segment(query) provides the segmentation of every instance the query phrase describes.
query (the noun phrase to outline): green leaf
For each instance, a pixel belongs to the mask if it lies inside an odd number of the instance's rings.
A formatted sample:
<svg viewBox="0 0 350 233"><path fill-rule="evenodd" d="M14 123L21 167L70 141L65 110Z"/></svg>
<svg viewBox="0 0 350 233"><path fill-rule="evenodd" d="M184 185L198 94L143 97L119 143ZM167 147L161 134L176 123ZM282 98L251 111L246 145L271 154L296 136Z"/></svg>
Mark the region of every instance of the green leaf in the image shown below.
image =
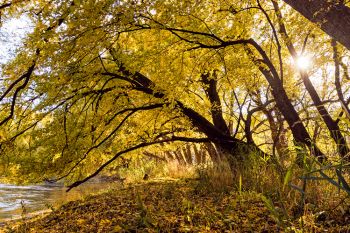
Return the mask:
<svg viewBox="0 0 350 233"><path fill-rule="evenodd" d="M286 185L290 182L293 172L293 168L291 165L287 172L284 178L283 186L283 190L284 189Z"/></svg>

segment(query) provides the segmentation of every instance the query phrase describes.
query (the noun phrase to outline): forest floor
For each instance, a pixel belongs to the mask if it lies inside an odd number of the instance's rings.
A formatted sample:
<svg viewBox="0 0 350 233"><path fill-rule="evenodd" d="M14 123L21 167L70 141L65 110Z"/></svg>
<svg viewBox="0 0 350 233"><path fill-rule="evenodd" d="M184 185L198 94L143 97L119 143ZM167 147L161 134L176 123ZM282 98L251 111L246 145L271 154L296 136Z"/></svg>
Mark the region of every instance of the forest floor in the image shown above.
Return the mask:
<svg viewBox="0 0 350 233"><path fill-rule="evenodd" d="M165 180L153 180L131 185L117 190L112 190L99 194L87 196L81 200L69 202L44 217L28 219L24 219L8 225L4 228L4 232L110 232L350 232L350 225L342 219L333 218L317 219L316 215L305 216L301 224L300 218L286 222L280 221L260 194L252 192L241 192L230 190L223 192L218 192L210 190L198 180L192 179L173 180L167 179Z"/></svg>

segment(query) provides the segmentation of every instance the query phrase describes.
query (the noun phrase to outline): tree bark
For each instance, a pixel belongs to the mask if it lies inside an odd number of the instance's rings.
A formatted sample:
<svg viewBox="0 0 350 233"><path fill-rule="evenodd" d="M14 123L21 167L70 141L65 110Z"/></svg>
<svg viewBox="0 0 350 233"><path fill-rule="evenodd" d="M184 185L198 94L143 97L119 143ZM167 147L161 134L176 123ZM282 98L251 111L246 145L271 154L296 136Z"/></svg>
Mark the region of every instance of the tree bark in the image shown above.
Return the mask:
<svg viewBox="0 0 350 233"><path fill-rule="evenodd" d="M173 151L174 156L175 156L178 162L178 164L185 166L186 164L186 162L183 156L183 154L182 154L180 149L179 149L175 151Z"/></svg>
<svg viewBox="0 0 350 233"><path fill-rule="evenodd" d="M195 161L197 165L202 164L202 155L200 151L201 147L199 150L195 144L194 143L193 148L195 157Z"/></svg>
<svg viewBox="0 0 350 233"><path fill-rule="evenodd" d="M309 20L314 23L319 27L326 33L350 50L350 8L344 5L343 0L333 0L329 1L325 0L282 0L285 2Z"/></svg>
<svg viewBox="0 0 350 233"><path fill-rule="evenodd" d="M335 40L332 40L331 44L333 48L333 57L335 68L335 83L337 94L344 112L345 112L345 114L350 120L350 110L343 94L340 77L340 58L339 53L337 48L337 44Z"/></svg>
<svg viewBox="0 0 350 233"><path fill-rule="evenodd" d="M183 153L186 159L187 164L189 165L193 165L193 160L192 156L191 145L187 144L183 150Z"/></svg>
<svg viewBox="0 0 350 233"><path fill-rule="evenodd" d="M225 134L229 135L230 133L229 128L226 123L223 117L222 111L222 107L219 95L217 89L217 79L215 70L211 76L209 73L202 74L201 79L202 77L202 82L205 84L204 89L209 100L211 104L211 109L210 109L214 125L219 129Z"/></svg>
<svg viewBox="0 0 350 233"><path fill-rule="evenodd" d="M215 163L220 163L218 162L222 161L222 157L221 159L219 152L216 149L213 144L209 142L210 143L205 143L204 146L205 148L208 152L210 159Z"/></svg>

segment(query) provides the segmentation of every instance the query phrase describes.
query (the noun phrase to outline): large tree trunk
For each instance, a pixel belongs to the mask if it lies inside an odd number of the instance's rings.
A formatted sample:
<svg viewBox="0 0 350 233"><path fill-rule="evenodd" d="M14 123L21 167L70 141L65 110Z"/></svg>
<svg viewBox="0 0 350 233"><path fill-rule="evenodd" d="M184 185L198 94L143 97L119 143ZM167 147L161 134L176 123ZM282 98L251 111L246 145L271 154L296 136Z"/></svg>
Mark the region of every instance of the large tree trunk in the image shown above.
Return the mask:
<svg viewBox="0 0 350 233"><path fill-rule="evenodd" d="M343 45L350 50L350 8L344 5L342 0L282 0L285 2L309 20L317 25L325 32Z"/></svg>
<svg viewBox="0 0 350 233"><path fill-rule="evenodd" d="M262 154L266 154L254 145L251 145L241 140L235 138L226 133L217 127L208 120L203 116L191 108L187 107L180 101L176 99L175 105L192 123L197 129L208 137L208 139L225 152L225 154L228 154L232 156L236 156L238 152L244 152L245 155L250 151L254 151ZM167 96L159 90L155 90L155 84L149 78L142 74L138 72L133 73L129 71L124 67L120 67L119 73L120 71L123 76L117 74L109 73L104 73L105 75L109 75L120 78L131 83L134 89L161 99Z"/></svg>
<svg viewBox="0 0 350 233"><path fill-rule="evenodd" d="M314 156L319 160L317 161L323 162L326 158L326 157L317 146L313 143L311 138L294 107L288 97L285 91L282 87L282 84L280 80L274 80L274 85L278 85L272 91L272 93L275 98L277 106L287 122L292 132L294 138L298 145L300 143L306 145Z"/></svg>
<svg viewBox="0 0 350 233"><path fill-rule="evenodd" d="M191 121L194 126L196 127L203 133L217 146L224 150L226 153L231 154L238 151L238 149L247 148L255 145L250 145L247 143L232 137L226 134L220 130L205 118L194 110L183 105L183 103L177 100L177 105L184 115L188 117Z"/></svg>
<svg viewBox="0 0 350 233"><path fill-rule="evenodd" d="M294 108L285 91L282 87L281 80L274 80L274 85L279 85L273 89L272 93L275 99L277 106L287 122L292 132L293 136L297 143L301 143L309 147L309 148L314 154L321 162L325 159L325 156L319 149L312 141L310 136L302 122L298 114Z"/></svg>
<svg viewBox="0 0 350 233"><path fill-rule="evenodd" d="M326 157L320 150L312 141L310 136L302 122L297 112L291 102L286 92L275 68L263 49L254 41L252 41L252 45L257 49L262 57L262 59L257 59L251 49L247 47L246 49L248 54L261 72L265 77L267 81L270 85L272 89L271 93L275 100L278 108L283 116L287 122L292 132L294 138L297 143L301 144L306 145L315 157L322 163ZM265 66L268 65L269 69Z"/></svg>
<svg viewBox="0 0 350 233"><path fill-rule="evenodd" d="M306 145L309 149L312 155L313 155L317 158L319 162L323 162L327 158L322 152L312 141L310 136L302 122L297 112L291 102L285 90L276 70L263 49L254 41L251 44L257 49L262 57L262 59L257 59L252 51L248 47L247 50L248 54L264 76L272 88L271 93L275 100L278 108L283 116L287 122L292 132L294 138L297 144ZM266 65L270 68L271 69L267 69Z"/></svg>
<svg viewBox="0 0 350 233"><path fill-rule="evenodd" d="M312 100L324 122L326 126L329 131L332 138L336 144L338 149L339 154L344 158L349 153L349 149L345 138L342 134L338 125L331 117L327 110L323 104L315 89L310 80L306 72L301 72L301 75L305 86Z"/></svg>
<svg viewBox="0 0 350 233"><path fill-rule="evenodd" d="M211 104L211 109L210 109L214 125L219 129L225 134L230 135L229 127L227 125L223 117L221 101L217 90L217 80L216 73L217 72L213 71L213 74L207 73L201 75L202 81L205 85L204 84L204 89L209 100Z"/></svg>

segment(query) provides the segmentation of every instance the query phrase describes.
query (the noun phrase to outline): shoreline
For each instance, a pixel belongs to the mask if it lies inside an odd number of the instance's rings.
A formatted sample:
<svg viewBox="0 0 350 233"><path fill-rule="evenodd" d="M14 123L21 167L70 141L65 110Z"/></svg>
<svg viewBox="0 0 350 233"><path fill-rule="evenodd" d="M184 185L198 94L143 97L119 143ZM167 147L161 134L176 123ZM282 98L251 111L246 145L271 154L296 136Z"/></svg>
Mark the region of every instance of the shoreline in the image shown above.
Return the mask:
<svg viewBox="0 0 350 233"><path fill-rule="evenodd" d="M12 218L8 218L2 219L0 221L0 229L12 223L16 223L22 221L22 220L27 221L35 220L36 217L41 218L46 216L53 211L49 209L46 210L42 210L36 211L29 213L27 213L24 217L20 216Z"/></svg>

